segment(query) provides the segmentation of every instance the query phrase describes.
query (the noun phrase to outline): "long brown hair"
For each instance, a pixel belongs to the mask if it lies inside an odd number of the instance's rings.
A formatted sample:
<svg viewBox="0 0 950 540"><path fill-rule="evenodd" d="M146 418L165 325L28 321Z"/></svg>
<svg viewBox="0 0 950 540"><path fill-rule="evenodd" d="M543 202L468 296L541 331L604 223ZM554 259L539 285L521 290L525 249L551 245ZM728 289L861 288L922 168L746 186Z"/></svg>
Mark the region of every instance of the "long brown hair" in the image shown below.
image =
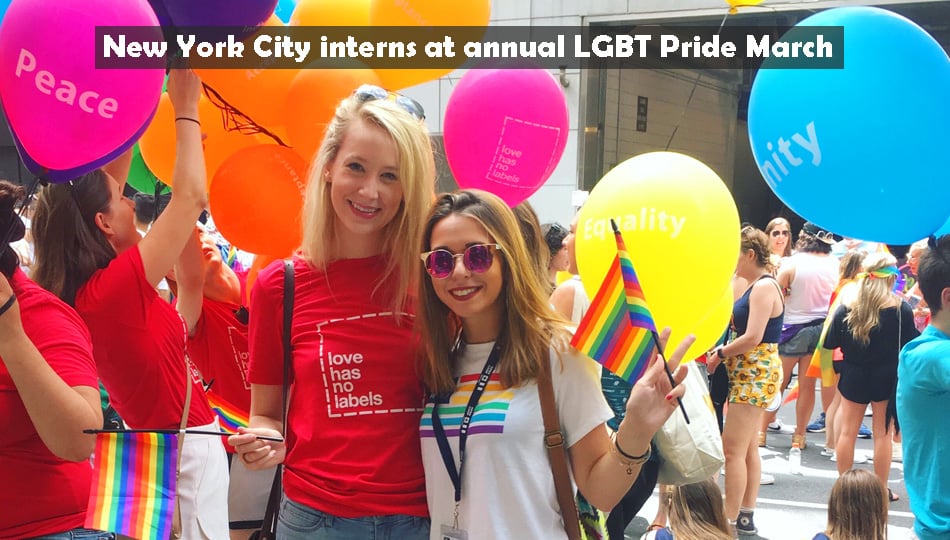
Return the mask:
<svg viewBox="0 0 950 540"><path fill-rule="evenodd" d="M861 469L853 469L842 474L832 487L828 507L828 522L826 534L834 540L885 540L887 536L887 494L879 479L869 471Z"/></svg>
<svg viewBox="0 0 950 540"><path fill-rule="evenodd" d="M21 187L6 181L0 181L0 242L4 242L0 246L0 270L8 279L12 278L13 273L20 263L17 253L9 244L23 238L26 230L23 222L17 214L16 209L16 203L24 198L25 190Z"/></svg>
<svg viewBox="0 0 950 540"><path fill-rule="evenodd" d="M95 170L65 184L52 184L42 189L37 199L32 225L36 260L31 276L38 284L70 305L74 305L77 292L96 271L105 267L115 258L116 254L111 244L95 223L96 214L108 211L111 195L109 176L100 170Z"/></svg>
<svg viewBox="0 0 950 540"><path fill-rule="evenodd" d="M779 256L784 257L791 256L792 252L791 226L788 220L782 217L776 217L769 221L764 231L770 239L772 230L773 230L780 225L784 225L788 232L787 240L783 253Z"/></svg>
<svg viewBox="0 0 950 540"><path fill-rule="evenodd" d="M732 536L728 521L725 515L721 491L715 481L710 478L701 482L674 487L671 494L669 512L670 528L677 540L731 540Z"/></svg>
<svg viewBox="0 0 950 540"><path fill-rule="evenodd" d="M514 213L501 199L492 194L475 190L467 190L441 195L430 212L424 229L422 252L430 250L433 228L450 214L470 217L482 225L501 248L496 256L504 257L502 272L504 285L500 294L505 298L501 332L496 339L501 348L499 374L505 387L518 386L537 376L543 361L548 361L552 345L558 351L567 351L570 337L563 319L551 309L544 283L537 276L535 258L529 253ZM416 324L422 338L422 380L430 391L440 393L456 389L451 369L455 358L453 348L460 329L460 321L436 295L430 276L420 267L422 285L417 309Z"/></svg>

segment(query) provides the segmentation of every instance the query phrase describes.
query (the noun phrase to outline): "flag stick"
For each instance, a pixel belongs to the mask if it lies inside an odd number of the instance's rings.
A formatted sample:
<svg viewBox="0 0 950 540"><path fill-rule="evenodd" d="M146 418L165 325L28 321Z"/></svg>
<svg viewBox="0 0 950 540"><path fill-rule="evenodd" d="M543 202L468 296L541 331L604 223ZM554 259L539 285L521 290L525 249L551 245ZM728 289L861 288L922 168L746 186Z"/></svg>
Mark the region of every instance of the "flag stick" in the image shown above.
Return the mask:
<svg viewBox="0 0 950 540"><path fill-rule="evenodd" d="M106 433L148 433L171 434L178 434L181 430L165 429L84 429L83 433L91 434ZM231 434L223 431L219 432L187 429L185 431L186 434L222 436L230 436ZM274 442L284 442L283 438L255 435L258 440Z"/></svg>
<svg viewBox="0 0 950 540"><path fill-rule="evenodd" d="M663 364L664 370L672 387L676 386L672 375L669 369L667 362L660 345L659 337L656 331L651 331L651 334L658 353L659 359ZM677 397L678 403L684 417L685 422L689 425L690 421L681 398Z"/></svg>

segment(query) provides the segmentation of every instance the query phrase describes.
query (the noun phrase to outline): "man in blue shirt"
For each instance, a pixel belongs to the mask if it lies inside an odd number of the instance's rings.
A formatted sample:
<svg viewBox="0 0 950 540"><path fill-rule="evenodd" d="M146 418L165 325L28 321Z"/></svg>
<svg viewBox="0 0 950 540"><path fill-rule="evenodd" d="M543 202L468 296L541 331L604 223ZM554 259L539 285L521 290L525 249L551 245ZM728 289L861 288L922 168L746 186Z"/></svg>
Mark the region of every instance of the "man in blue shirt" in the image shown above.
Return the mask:
<svg viewBox="0 0 950 540"><path fill-rule="evenodd" d="M942 419L933 415L938 411L946 411L950 398L950 308L950 286L950 235L942 237L921 256L918 274L918 285L931 310L931 322L921 335L907 344L902 351L898 370L897 407L903 439L904 457L904 477L912 511L916 517L915 532L920 540L950 539L950 433Z"/></svg>

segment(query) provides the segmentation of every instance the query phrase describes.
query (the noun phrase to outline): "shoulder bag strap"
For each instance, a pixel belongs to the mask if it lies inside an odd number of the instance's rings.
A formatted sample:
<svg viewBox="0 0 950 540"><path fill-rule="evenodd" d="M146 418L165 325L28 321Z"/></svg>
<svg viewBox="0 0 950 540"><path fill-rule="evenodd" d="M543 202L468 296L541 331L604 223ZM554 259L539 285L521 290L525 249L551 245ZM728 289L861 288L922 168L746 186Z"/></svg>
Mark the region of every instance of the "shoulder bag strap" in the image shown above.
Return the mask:
<svg viewBox="0 0 950 540"><path fill-rule="evenodd" d="M543 439L548 452L559 505L567 534L570 540L581 540L581 535L578 512L569 473L563 434L560 429L551 376L549 359L545 359L542 363L542 370L537 379L538 389L545 434Z"/></svg>
<svg viewBox="0 0 950 540"><path fill-rule="evenodd" d="M292 260L286 260L284 264L283 293L283 339L283 373L282 396L282 435L286 443L288 401L290 380L292 368L292 346L291 333L295 291L294 268ZM279 464L276 469L261 528L261 534L256 537L260 540L272 540L276 538L277 523L282 490L282 473L283 465Z"/></svg>
<svg viewBox="0 0 950 540"><path fill-rule="evenodd" d="M182 537L182 527L180 503L180 491L178 487L180 477L183 448L193 390L193 386L191 364L187 350L188 331L187 324L182 316L179 313L179 317L184 327L185 337L183 355L185 367L186 393L179 430L177 444L176 478L175 493L175 504L172 525L172 538L178 539Z"/></svg>

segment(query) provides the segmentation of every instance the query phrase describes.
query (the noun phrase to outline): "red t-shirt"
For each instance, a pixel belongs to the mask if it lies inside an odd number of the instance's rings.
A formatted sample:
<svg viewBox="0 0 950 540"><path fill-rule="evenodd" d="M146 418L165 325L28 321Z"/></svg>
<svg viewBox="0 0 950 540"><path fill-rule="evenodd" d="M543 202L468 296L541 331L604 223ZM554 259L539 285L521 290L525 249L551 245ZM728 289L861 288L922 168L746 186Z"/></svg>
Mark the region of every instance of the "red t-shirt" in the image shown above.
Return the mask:
<svg viewBox="0 0 950 540"><path fill-rule="evenodd" d="M89 461L77 462L65 461L53 455L39 437L4 364L0 361L0 477L2 484L0 491L0 539L40 536L69 530L83 525L89 494L92 470ZM82 386L98 389L98 385L89 332L76 313L63 302L28 279L18 268L10 282L18 300L25 332L53 370L71 387Z"/></svg>
<svg viewBox="0 0 950 540"><path fill-rule="evenodd" d="M250 412L250 384L247 380L248 360L249 356L248 351L247 326L238 321L235 313L241 306L204 298L200 317L193 336L189 340L188 350L191 360L201 372L204 380L213 383L212 390L218 395L246 413ZM233 453L233 448L226 445L227 450Z"/></svg>
<svg viewBox="0 0 950 540"><path fill-rule="evenodd" d="M324 274L295 257L295 296L292 332L294 384L291 389L287 455L283 489L289 498L309 507L342 517L401 514L427 517L424 476L418 427L424 403L424 390L416 374L417 339L412 330L412 316L404 316L398 326L387 303L389 283L380 283L385 261L380 257L334 261ZM282 335L283 261L276 261L261 272L252 290L249 335L251 358L249 378L253 384L282 385L283 376Z"/></svg>
<svg viewBox="0 0 950 540"><path fill-rule="evenodd" d="M76 309L87 325L92 336L95 358L100 378L109 394L111 403L130 428L179 429L185 399L186 364L184 358L186 336L184 323L175 309L159 297L153 286L148 283L137 245L118 256L104 269L97 271L77 293ZM204 394L199 372L191 368L192 397L187 426L199 426L211 423L213 416Z"/></svg>

